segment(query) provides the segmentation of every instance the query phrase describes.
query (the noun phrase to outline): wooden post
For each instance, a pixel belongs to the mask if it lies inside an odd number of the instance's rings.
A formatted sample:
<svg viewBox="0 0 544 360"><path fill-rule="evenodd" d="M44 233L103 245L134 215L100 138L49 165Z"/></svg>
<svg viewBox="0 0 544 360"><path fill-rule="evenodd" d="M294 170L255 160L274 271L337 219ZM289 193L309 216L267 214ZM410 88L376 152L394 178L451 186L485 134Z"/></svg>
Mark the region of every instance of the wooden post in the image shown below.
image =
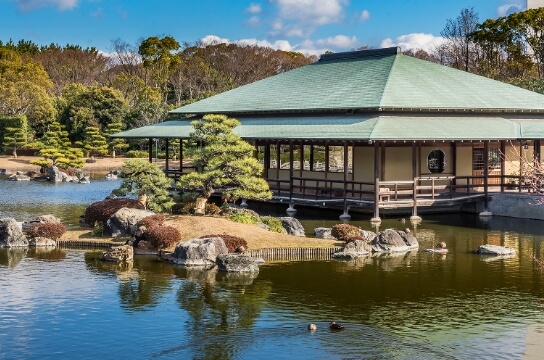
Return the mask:
<svg viewBox="0 0 544 360"><path fill-rule="evenodd" d="M165 154L165 172L168 176L169 168L169 140L167 137L165 140L166 151Z"/></svg>
<svg viewBox="0 0 544 360"><path fill-rule="evenodd" d="M184 173L183 172L183 139L180 138L179 140L180 142L179 159L180 174Z"/></svg>
<svg viewBox="0 0 544 360"><path fill-rule="evenodd" d="M294 168L293 170L294 164L294 158L293 145L293 141L289 141L289 153L290 169L289 173L290 183L290 202L292 202L294 187L293 179L294 173Z"/></svg>
<svg viewBox="0 0 544 360"><path fill-rule="evenodd" d="M348 154L348 145L347 141L344 141L344 154L343 161L344 165L343 192L343 205L344 209L343 213L340 217L341 220L347 220L351 218L349 214L349 210L347 202L347 191L348 169L348 161L349 163Z"/></svg>
<svg viewBox="0 0 544 360"><path fill-rule="evenodd" d="M505 188L505 157L506 155L505 142L504 140L500 141L501 162L501 166L500 170L501 174L501 187L499 191L504 192Z"/></svg>
<svg viewBox="0 0 544 360"><path fill-rule="evenodd" d="M153 140L154 139L150 138L148 140L148 154L149 162L152 163L153 161L152 150L153 152Z"/></svg>
<svg viewBox="0 0 544 360"><path fill-rule="evenodd" d="M263 175L265 179L268 179L268 175L270 164L270 145L268 142L265 146L264 159L264 173Z"/></svg>
<svg viewBox="0 0 544 360"><path fill-rule="evenodd" d="M380 178L380 172L379 153L380 147L378 142L374 142L374 177L375 181L374 188L374 216L371 220L372 223L382 223L379 215L379 198L380 184L379 186Z"/></svg>
<svg viewBox="0 0 544 360"><path fill-rule="evenodd" d="M414 178L418 176L417 167L417 150L415 142L413 142L412 145L412 177Z"/></svg>
<svg viewBox="0 0 544 360"><path fill-rule="evenodd" d="M418 179L417 178L413 178L413 210L412 215L410 219L411 222L413 222L417 223L421 221L421 217L418 216L417 211L417 183Z"/></svg>

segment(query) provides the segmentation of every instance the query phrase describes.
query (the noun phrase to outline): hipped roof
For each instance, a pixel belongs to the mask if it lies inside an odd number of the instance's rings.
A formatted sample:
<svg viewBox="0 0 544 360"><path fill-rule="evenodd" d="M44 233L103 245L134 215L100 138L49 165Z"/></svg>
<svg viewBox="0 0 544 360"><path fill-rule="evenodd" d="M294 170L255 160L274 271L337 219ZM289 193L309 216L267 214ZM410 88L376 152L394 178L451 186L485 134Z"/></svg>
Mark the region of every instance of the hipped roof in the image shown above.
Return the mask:
<svg viewBox="0 0 544 360"><path fill-rule="evenodd" d="M295 113L311 113L387 111L399 111L420 112L437 111L520 112L544 112L544 96L531 91L473 74L401 54L398 48L382 49L323 55L318 62L246 85L176 109L170 113L200 115L214 113L235 115Z"/></svg>

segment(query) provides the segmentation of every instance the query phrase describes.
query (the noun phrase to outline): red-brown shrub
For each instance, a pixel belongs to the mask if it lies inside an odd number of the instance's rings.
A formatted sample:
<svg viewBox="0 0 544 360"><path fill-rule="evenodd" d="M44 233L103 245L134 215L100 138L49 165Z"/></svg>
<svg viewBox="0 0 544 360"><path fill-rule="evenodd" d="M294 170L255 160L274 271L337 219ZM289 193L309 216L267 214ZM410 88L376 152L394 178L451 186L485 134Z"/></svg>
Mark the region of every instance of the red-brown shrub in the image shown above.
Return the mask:
<svg viewBox="0 0 544 360"><path fill-rule="evenodd" d="M353 241L358 239L355 237L360 237L360 230L358 227L348 224L337 224L332 227L331 231L331 235L337 239L341 241L348 242Z"/></svg>
<svg viewBox="0 0 544 360"><path fill-rule="evenodd" d="M58 240L66 231L65 225L58 223L37 223L27 230L27 234L32 237L36 238L37 237L43 237L54 240Z"/></svg>
<svg viewBox="0 0 544 360"><path fill-rule="evenodd" d="M121 208L125 207L127 208L144 209L143 205L134 199L122 198L114 198L112 199L107 199L94 203L87 207L84 217L85 223L89 226L94 226L97 221L105 225L106 221Z"/></svg>
<svg viewBox="0 0 544 360"><path fill-rule="evenodd" d="M166 249L174 245L181 240L181 235L179 231L175 228L170 226L155 226L148 230L146 237L147 240L150 241L153 246L158 249Z"/></svg>
<svg viewBox="0 0 544 360"><path fill-rule="evenodd" d="M161 226L163 225L165 220L165 216L161 214L155 214L146 217L139 221L138 226L138 227L143 226L146 228L146 232L149 232L149 230L157 226Z"/></svg>
<svg viewBox="0 0 544 360"><path fill-rule="evenodd" d="M207 235L199 237L201 238L209 238L218 237L222 238L227 248L229 253L234 253L236 249L242 246L247 250L248 246L247 241L242 238L235 236L224 234L216 234L214 235Z"/></svg>

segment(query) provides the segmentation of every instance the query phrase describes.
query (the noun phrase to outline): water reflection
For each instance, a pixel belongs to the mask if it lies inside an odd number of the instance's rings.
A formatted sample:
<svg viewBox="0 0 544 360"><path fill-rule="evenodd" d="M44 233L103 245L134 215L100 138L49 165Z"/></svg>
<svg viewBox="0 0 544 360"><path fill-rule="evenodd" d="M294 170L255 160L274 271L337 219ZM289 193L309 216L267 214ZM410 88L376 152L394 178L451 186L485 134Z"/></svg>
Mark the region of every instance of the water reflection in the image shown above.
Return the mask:
<svg viewBox="0 0 544 360"><path fill-rule="evenodd" d="M58 262L66 258L66 252L59 248L55 247L30 247L27 253L27 256L38 260Z"/></svg>
<svg viewBox="0 0 544 360"><path fill-rule="evenodd" d="M21 262L28 252L28 248L15 248L1 249L0 247L0 265L8 266L10 268L14 268Z"/></svg>

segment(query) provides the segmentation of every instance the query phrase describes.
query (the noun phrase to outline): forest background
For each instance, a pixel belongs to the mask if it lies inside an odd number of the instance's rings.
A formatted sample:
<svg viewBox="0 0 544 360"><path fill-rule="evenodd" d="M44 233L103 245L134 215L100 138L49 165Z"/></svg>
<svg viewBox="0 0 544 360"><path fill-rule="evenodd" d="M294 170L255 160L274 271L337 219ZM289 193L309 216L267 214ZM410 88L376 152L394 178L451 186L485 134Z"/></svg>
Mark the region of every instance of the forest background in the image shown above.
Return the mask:
<svg viewBox="0 0 544 360"><path fill-rule="evenodd" d="M171 119L168 111L178 107L225 91L317 61L318 57L252 45L196 42L179 42L170 36L144 38L133 45L119 38L112 40L110 53L106 55L93 48L84 48L76 44L39 46L31 41L0 41L0 147L4 154L39 153L45 160L66 167L78 165L77 158L122 154L131 157L146 157L148 142L144 140L107 140L110 134ZM465 8L454 18L448 19L441 34L447 40L432 51L408 50L405 54L516 85L544 94L544 8L533 9L503 17L481 21L473 8ZM165 150L157 147L159 157L164 155Z"/></svg>

